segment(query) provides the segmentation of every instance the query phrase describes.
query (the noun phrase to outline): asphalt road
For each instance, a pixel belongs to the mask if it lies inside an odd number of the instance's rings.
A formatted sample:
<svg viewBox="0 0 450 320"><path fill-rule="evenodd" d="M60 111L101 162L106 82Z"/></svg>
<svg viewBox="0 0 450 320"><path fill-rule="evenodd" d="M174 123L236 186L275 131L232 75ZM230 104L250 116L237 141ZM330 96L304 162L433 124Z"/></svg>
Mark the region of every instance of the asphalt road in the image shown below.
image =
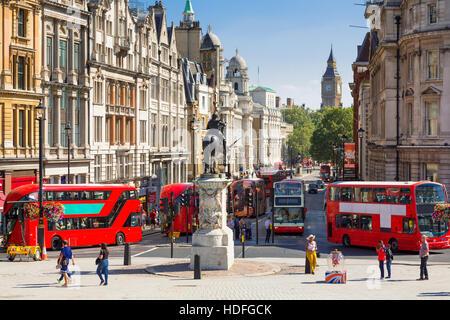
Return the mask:
<svg viewBox="0 0 450 320"><path fill-rule="evenodd" d="M245 249L245 258L269 257L304 258L305 254L304 249L306 238L309 234L315 234L320 254L326 255L336 248L343 252L344 256L355 259L378 259L374 248L356 247L345 248L340 244L329 243L326 238L326 217L323 208L323 202L326 189L322 189L316 194L306 194L306 203L307 211L305 223L305 232L302 236L298 235L275 235L275 240L273 244L264 244L265 238L265 232L264 225L265 215L259 217L259 244L256 246L256 219L252 220L253 226L253 239L245 243L244 250L241 241L235 241L235 258L241 258ZM145 236L141 242L130 246L132 256L149 257L171 257L171 249L169 240L166 236L159 233L149 235ZM190 258L191 250L190 245L191 235L187 244L185 235L181 235L174 245L173 252L173 258ZM75 257L92 257L94 260L98 253L100 248L93 247L88 248L77 248L73 250ZM450 261L450 249L434 251L431 254L430 261L439 262L446 262ZM419 261L418 254L414 252L400 252L395 255L400 256L402 260L411 261ZM115 257L119 257L124 255L124 247L110 246L110 256ZM318 171L314 171L311 175L304 176L305 183L319 179ZM47 252L50 259L58 257L58 252Z"/></svg>

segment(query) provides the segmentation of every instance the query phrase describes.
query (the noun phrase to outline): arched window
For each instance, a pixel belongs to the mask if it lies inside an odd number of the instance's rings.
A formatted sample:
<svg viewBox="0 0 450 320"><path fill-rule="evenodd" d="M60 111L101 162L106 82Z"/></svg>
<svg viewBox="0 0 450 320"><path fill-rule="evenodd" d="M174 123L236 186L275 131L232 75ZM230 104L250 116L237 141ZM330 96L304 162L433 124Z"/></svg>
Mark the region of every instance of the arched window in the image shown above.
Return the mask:
<svg viewBox="0 0 450 320"><path fill-rule="evenodd" d="M239 90L239 86L237 82L234 84L234 90L237 91Z"/></svg>

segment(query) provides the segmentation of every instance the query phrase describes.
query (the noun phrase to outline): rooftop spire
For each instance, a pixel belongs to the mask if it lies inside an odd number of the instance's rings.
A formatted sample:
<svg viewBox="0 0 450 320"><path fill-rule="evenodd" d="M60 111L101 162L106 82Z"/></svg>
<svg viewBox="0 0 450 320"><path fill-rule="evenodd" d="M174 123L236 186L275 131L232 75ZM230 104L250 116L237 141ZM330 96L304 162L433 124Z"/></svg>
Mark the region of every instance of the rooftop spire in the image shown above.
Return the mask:
<svg viewBox="0 0 450 320"><path fill-rule="evenodd" d="M186 14L194 14L194 9L193 11L191 0L187 0L186 3L185 9L183 13Z"/></svg>
<svg viewBox="0 0 450 320"><path fill-rule="evenodd" d="M328 63L332 63L336 62L336 61L333 54L333 47L331 44L331 49L329 58L328 59Z"/></svg>

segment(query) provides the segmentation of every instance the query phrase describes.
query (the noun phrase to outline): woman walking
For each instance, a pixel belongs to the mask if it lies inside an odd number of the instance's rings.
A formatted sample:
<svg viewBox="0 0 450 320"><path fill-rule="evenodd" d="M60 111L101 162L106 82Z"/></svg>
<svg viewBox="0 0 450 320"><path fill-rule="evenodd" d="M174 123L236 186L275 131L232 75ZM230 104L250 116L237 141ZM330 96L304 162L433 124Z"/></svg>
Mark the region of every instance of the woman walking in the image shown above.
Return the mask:
<svg viewBox="0 0 450 320"><path fill-rule="evenodd" d="M311 273L314 274L317 263L317 253L316 255L317 247L317 243L314 241L315 237L314 235L311 235L306 238L307 242L305 246L306 254L306 256L309 262L310 266Z"/></svg>
<svg viewBox="0 0 450 320"><path fill-rule="evenodd" d="M106 243L102 243L101 246L101 250L98 259L100 260L97 269L97 273L100 279L101 280L100 285L108 285L108 267L109 263L108 260L109 252L107 248ZM102 272L105 276L105 279L103 279L102 274Z"/></svg>
<svg viewBox="0 0 450 320"><path fill-rule="evenodd" d="M376 248L376 252L378 253L378 258L380 271L381 275L380 279L384 279L384 263L386 259L386 250L382 240L380 240Z"/></svg>

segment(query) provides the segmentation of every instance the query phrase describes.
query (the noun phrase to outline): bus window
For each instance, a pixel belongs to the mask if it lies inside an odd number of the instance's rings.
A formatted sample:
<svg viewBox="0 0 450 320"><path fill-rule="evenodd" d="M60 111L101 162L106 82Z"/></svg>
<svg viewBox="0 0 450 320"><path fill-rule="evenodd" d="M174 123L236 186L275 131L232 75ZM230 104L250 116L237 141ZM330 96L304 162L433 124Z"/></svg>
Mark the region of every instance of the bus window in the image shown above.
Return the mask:
<svg viewBox="0 0 450 320"><path fill-rule="evenodd" d="M372 231L372 217L367 215L361 215L360 220L361 226L361 230L370 231Z"/></svg>
<svg viewBox="0 0 450 320"><path fill-rule="evenodd" d="M355 187L354 190L354 197L353 201L356 202L362 202L361 195L361 188L357 187Z"/></svg>
<svg viewBox="0 0 450 320"><path fill-rule="evenodd" d="M335 219L336 228L339 228L339 214L336 214Z"/></svg>
<svg viewBox="0 0 450 320"><path fill-rule="evenodd" d="M353 188L349 187L345 187L341 188L341 201L346 202L351 202L352 200Z"/></svg>
<svg viewBox="0 0 450 320"><path fill-rule="evenodd" d="M398 188L387 188L386 197L386 202L389 203L393 204L397 204L399 203L400 193L400 189Z"/></svg>
<svg viewBox="0 0 450 320"><path fill-rule="evenodd" d="M340 188L338 187L331 187L329 193L329 201L339 201L339 194Z"/></svg>
<svg viewBox="0 0 450 320"><path fill-rule="evenodd" d="M81 200L92 200L93 198L92 192L84 191L82 191L79 197L80 197Z"/></svg>
<svg viewBox="0 0 450 320"><path fill-rule="evenodd" d="M342 214L341 217L341 228L350 229L352 229L352 216L348 214Z"/></svg>
<svg viewBox="0 0 450 320"><path fill-rule="evenodd" d="M410 189L402 188L400 191L400 198L399 202L402 204L411 204L411 191Z"/></svg>
<svg viewBox="0 0 450 320"><path fill-rule="evenodd" d="M361 202L365 203L369 203L372 202L373 198L372 189L370 188L361 188Z"/></svg>
<svg viewBox="0 0 450 320"><path fill-rule="evenodd" d="M415 229L415 224L413 219L409 218L404 218L403 221L403 233L407 233L410 234L414 233Z"/></svg>
<svg viewBox="0 0 450 320"><path fill-rule="evenodd" d="M386 189L384 188L374 188L374 197L373 202L378 203L385 203L386 201Z"/></svg>
<svg viewBox="0 0 450 320"><path fill-rule="evenodd" d="M355 214L354 213L352 221L353 229L359 229L359 215Z"/></svg>

